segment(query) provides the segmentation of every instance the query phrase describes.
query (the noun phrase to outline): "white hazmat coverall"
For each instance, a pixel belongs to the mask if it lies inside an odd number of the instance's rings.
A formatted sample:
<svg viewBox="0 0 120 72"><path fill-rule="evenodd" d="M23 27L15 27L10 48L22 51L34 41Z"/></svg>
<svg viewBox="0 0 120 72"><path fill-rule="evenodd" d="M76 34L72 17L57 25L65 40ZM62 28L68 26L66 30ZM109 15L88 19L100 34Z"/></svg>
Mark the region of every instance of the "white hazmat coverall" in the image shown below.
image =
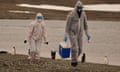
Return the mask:
<svg viewBox="0 0 120 72"><path fill-rule="evenodd" d="M46 27L43 17L41 13L39 13L36 15L36 19L34 21L33 20L29 26L28 37L28 41L30 45L30 56L33 55L39 58L40 56L40 48L43 38L45 42L49 42L47 40L47 36Z"/></svg>
<svg viewBox="0 0 120 72"><path fill-rule="evenodd" d="M82 40L83 34L83 29L88 37L88 28L86 15L83 9L80 15L80 18L77 12L77 8L78 6L82 6L82 3L79 1L78 1L75 6L74 10L69 13L67 17L66 32L69 37L71 44L72 48L71 46L71 52L72 62L77 62L78 60L78 58L82 52L82 42L83 44Z"/></svg>

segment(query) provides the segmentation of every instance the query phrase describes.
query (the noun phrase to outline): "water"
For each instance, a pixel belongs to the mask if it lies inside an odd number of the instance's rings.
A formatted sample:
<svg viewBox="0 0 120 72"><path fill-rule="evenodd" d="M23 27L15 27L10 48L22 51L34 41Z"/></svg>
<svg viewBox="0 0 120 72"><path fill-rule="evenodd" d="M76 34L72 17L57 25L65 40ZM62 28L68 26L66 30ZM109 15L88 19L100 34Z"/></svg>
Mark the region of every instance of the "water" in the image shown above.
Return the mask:
<svg viewBox="0 0 120 72"><path fill-rule="evenodd" d="M84 5L84 9L90 11L99 11L112 12L120 12L120 4L93 4L89 5ZM56 5L52 5L44 4L38 5L24 4L16 4L16 6L23 7L33 8L44 9L53 10L66 11L70 11L74 9L73 7L60 6Z"/></svg>
<svg viewBox="0 0 120 72"><path fill-rule="evenodd" d="M91 43L87 43L85 35L84 34L83 41L84 43L83 48L83 52L85 52L87 57L87 62L100 63L104 63L104 56L107 56L109 60L109 64L114 65L118 65L120 66L120 32L120 22L108 21L88 21L89 29L92 38ZM27 54L28 52L29 45L28 44L24 44L24 39L27 39L27 32L29 23L33 20L0 20L0 50L8 50L6 51L12 52L13 46L17 47L16 48L17 53L22 54ZM51 58L51 50L58 50L58 44L62 41L63 41L65 29L65 21L47 20L46 23L47 25L49 45L42 44L41 51L41 56L43 57L47 57ZM58 54L57 52L57 58L60 58Z"/></svg>

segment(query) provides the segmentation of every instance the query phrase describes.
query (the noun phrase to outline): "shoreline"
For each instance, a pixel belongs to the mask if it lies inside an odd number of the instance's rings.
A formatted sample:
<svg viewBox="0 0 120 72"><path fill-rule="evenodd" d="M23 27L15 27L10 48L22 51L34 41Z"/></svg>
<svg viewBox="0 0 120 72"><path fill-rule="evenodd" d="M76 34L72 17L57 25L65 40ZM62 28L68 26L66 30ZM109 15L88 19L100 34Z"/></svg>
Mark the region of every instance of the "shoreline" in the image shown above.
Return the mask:
<svg viewBox="0 0 120 72"><path fill-rule="evenodd" d="M120 53L120 48L119 50L120 45L119 42L120 44L119 38L120 40L120 30L119 32L120 26L120 22L104 21L88 21L90 32L92 36L92 39L90 44L87 44L85 34L83 37L83 52L85 52L87 57L87 62L98 63L104 63L104 56L107 56L109 59L109 64L112 65L120 65L120 57L119 59ZM0 50L5 50L10 51L10 53L14 51L12 49L14 45L16 48L16 52L22 54L27 54L29 46L29 44L24 44L23 42L27 35L26 34L27 28L29 24L32 20L0 20L0 36L1 34L0 40L0 44L1 48ZM46 23L48 28L48 32L49 46L42 44L41 51L40 53L42 57L49 57L50 59L50 52L53 48L54 49L58 51L58 44L62 41L63 41L64 32L66 23L66 21L46 20ZM57 56L59 58L60 58L58 54ZM81 59L80 57L79 60Z"/></svg>

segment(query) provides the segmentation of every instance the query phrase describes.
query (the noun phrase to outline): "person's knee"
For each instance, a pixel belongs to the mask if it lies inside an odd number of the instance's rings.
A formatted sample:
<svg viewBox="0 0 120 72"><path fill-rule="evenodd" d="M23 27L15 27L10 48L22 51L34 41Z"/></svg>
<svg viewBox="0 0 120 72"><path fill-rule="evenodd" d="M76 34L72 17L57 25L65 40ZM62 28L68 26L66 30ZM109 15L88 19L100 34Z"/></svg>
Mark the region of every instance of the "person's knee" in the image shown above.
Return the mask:
<svg viewBox="0 0 120 72"><path fill-rule="evenodd" d="M78 54L79 56L82 52L82 49L80 47L78 50Z"/></svg>

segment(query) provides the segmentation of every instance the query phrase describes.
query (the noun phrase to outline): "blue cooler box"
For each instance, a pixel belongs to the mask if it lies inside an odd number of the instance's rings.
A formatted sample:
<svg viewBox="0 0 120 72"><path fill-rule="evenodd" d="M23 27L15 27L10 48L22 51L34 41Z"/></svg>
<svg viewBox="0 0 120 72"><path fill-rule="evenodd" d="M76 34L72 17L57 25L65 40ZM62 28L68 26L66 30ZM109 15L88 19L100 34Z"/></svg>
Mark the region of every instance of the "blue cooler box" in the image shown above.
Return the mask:
<svg viewBox="0 0 120 72"><path fill-rule="evenodd" d="M70 56L70 48L64 48L60 43L59 46L59 54L61 57L62 58L69 58Z"/></svg>

